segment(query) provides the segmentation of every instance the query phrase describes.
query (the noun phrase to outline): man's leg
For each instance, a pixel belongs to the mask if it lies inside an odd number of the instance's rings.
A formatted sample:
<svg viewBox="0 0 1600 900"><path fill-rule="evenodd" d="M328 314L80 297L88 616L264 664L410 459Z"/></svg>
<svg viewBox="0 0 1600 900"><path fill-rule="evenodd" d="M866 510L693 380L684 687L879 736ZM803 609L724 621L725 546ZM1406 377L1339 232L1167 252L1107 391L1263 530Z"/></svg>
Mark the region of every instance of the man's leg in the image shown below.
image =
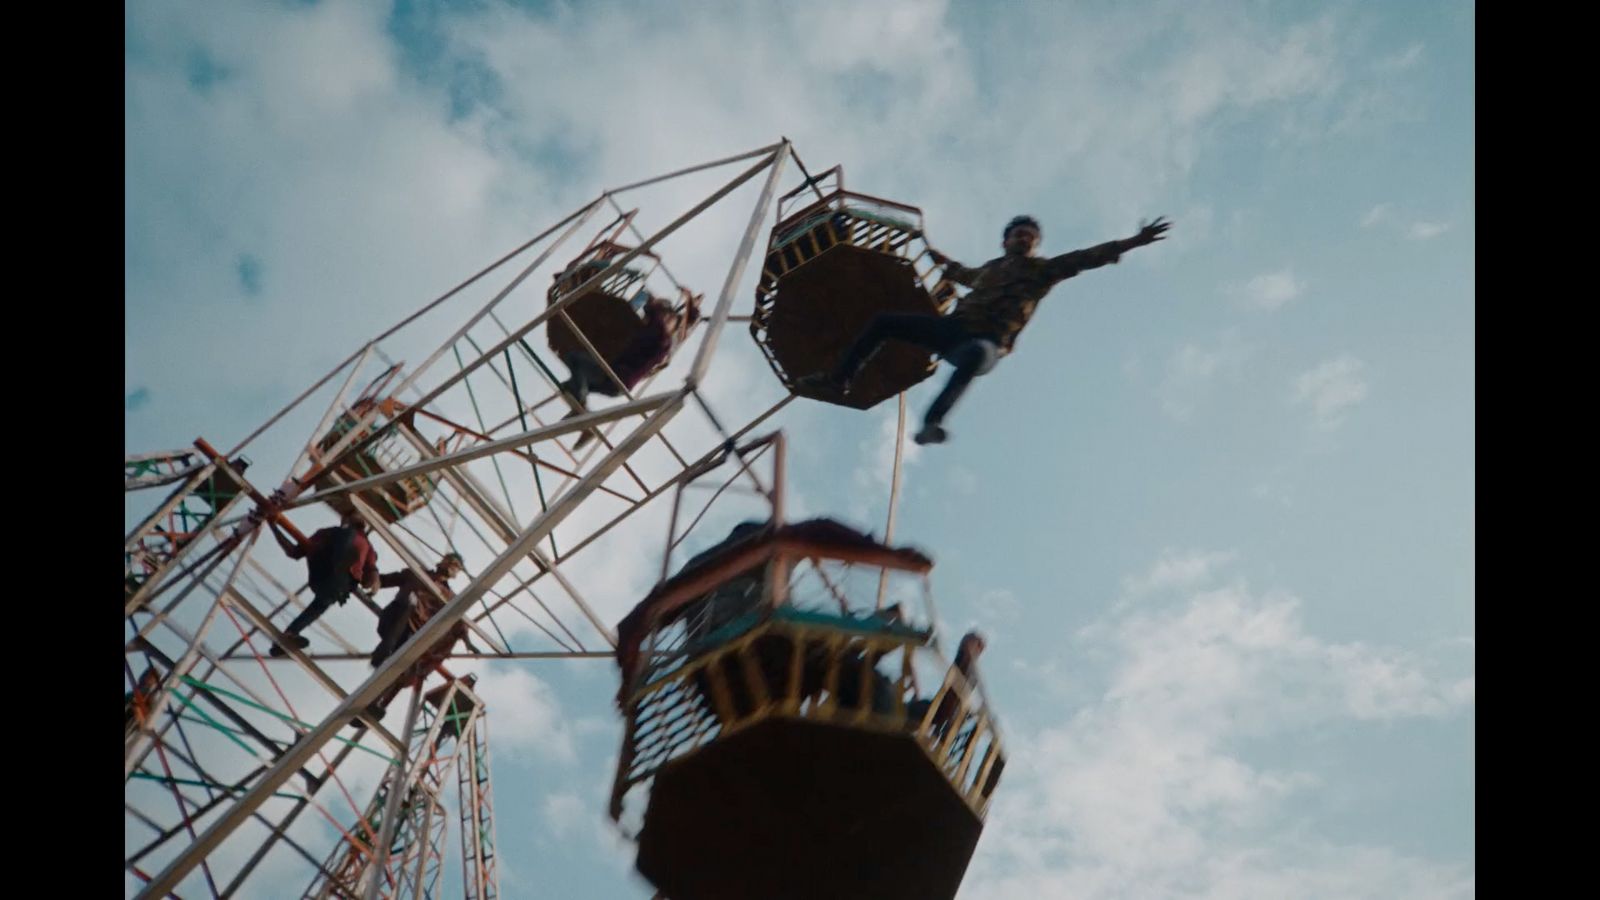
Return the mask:
<svg viewBox="0 0 1600 900"><path fill-rule="evenodd" d="M585 402L588 394L610 397L621 396L621 390L602 366L586 355L574 360L578 371L582 371L585 387ZM574 450L580 449L592 440L598 432L593 429L580 434L573 446ZM569 417L580 414L575 411Z"/></svg>
<svg viewBox="0 0 1600 900"><path fill-rule="evenodd" d="M887 313L876 316L840 359L834 370L825 377L841 387L846 387L885 341L898 340L916 345L939 355L950 350L966 335L958 323L942 315Z"/></svg>
<svg viewBox="0 0 1600 900"><path fill-rule="evenodd" d="M608 397L616 397L621 396L622 390L606 371L600 363L589 357L584 357L583 364L587 369L588 389L591 394Z"/></svg>
<svg viewBox="0 0 1600 900"><path fill-rule="evenodd" d="M325 613L327 609L337 601L332 592L315 594L312 600L304 610L284 629L285 633L292 635L297 635L312 624Z"/></svg>
<svg viewBox="0 0 1600 900"><path fill-rule="evenodd" d="M999 356L995 343L986 339L967 339L944 356L955 368L945 387L930 406L924 418L924 426L914 439L918 444L941 443L948 437L942 426L944 419L975 377L985 374L993 368Z"/></svg>
<svg viewBox="0 0 1600 900"><path fill-rule="evenodd" d="M378 667L407 641L413 633L408 618L402 618L385 631L380 642L371 655L370 660L371 664L374 668Z"/></svg>
<svg viewBox="0 0 1600 900"><path fill-rule="evenodd" d="M387 707L402 690L409 685L409 679L403 677L392 685L371 704L367 708L366 713L375 721L379 721L386 715Z"/></svg>
<svg viewBox="0 0 1600 900"><path fill-rule="evenodd" d="M289 642L299 649L304 649L310 642L299 633L319 619L335 601L335 595L332 591L322 593L314 593L312 600L304 610L283 630ZM275 644L269 651L270 655L278 658L287 654L282 646Z"/></svg>
<svg viewBox="0 0 1600 900"><path fill-rule="evenodd" d="M586 353L562 354L561 360L569 369L570 374L568 379L560 385L561 389L572 396L579 406L586 408L588 395L590 390L590 378L593 364ZM575 411L571 415L580 414Z"/></svg>

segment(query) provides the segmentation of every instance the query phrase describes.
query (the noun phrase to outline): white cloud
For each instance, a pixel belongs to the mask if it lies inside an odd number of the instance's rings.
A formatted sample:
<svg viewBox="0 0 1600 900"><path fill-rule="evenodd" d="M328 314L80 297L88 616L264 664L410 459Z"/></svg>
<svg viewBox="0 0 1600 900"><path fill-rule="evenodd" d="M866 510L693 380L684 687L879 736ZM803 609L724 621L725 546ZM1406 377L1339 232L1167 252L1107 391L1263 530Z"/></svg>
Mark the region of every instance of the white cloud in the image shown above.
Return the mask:
<svg viewBox="0 0 1600 900"><path fill-rule="evenodd" d="M620 873L631 871L637 847L623 835L604 812L610 786L610 776L608 771L603 790L586 796L576 790L564 789L548 794L541 805L542 819L551 836L562 845L561 853L581 851L588 857L595 858L607 867Z"/></svg>
<svg viewBox="0 0 1600 900"><path fill-rule="evenodd" d="M1381 656L1359 646L1329 648L1330 661L1345 673L1344 696L1349 714L1354 718L1382 720L1414 716L1437 716L1475 702L1475 679L1471 676L1443 684L1433 683L1415 660L1397 656Z"/></svg>
<svg viewBox="0 0 1600 900"><path fill-rule="evenodd" d="M1422 58L1424 50L1424 44L1418 42L1410 45L1404 50L1378 61L1375 67L1381 71L1393 72L1406 70L1415 66Z"/></svg>
<svg viewBox="0 0 1600 900"><path fill-rule="evenodd" d="M1451 223L1422 220L1414 220L1409 225L1401 227L1400 218L1392 203L1385 202L1374 206L1362 219L1360 224L1364 228L1379 226L1393 226L1409 240L1429 240L1442 234L1450 229Z"/></svg>
<svg viewBox="0 0 1600 900"><path fill-rule="evenodd" d="M562 764L576 762L573 729L550 685L524 667L500 663L485 667L475 690L483 698L486 714L492 715L493 741L496 754L519 756L531 754Z"/></svg>
<svg viewBox="0 0 1600 900"><path fill-rule="evenodd" d="M851 476L857 489L851 513L857 517L876 517L886 514L893 478L895 457L899 434L898 406L895 401L886 401L874 415L877 419L876 427L870 435L859 442L856 458L861 460ZM920 427L920 416L908 404L901 458L901 489L902 503L908 486L909 470L921 459L924 448L912 439ZM941 371L935 377L949 377Z"/></svg>
<svg viewBox="0 0 1600 900"><path fill-rule="evenodd" d="M1214 381L1222 377L1238 379L1249 350L1239 339L1236 332L1227 331L1210 344L1189 343L1178 349L1168 361L1167 374L1155 391L1164 412L1174 420L1185 421L1192 417L1211 392Z"/></svg>
<svg viewBox="0 0 1600 900"><path fill-rule="evenodd" d="M1312 410L1314 424L1321 429L1332 429L1341 424L1347 412L1367 396L1369 386L1364 376L1366 365L1360 360L1348 354L1328 361L1297 376L1292 384L1292 405L1307 406Z"/></svg>
<svg viewBox="0 0 1600 900"><path fill-rule="evenodd" d="M1016 657L1009 660L1010 667L1016 674L1016 678L1048 698L1053 707L1065 708L1083 702L1087 699L1082 690L1082 685L1077 673L1054 657L1038 663L1026 658Z"/></svg>
<svg viewBox="0 0 1600 900"><path fill-rule="evenodd" d="M1296 279L1291 269L1286 268L1279 271L1261 274L1251 279L1243 285L1233 288L1232 292L1247 306L1258 310L1269 311L1275 310L1301 295L1305 288L1304 283Z"/></svg>
<svg viewBox="0 0 1600 900"><path fill-rule="evenodd" d="M237 4L227 14L170 4L141 10L127 68L129 210L127 354L130 370L148 373L152 396L180 397L194 428L210 433L238 420L240 407L251 408L247 428L380 328L459 279L494 251L515 245L527 222L501 196L527 180L484 146L470 123L451 125L439 117L433 96L398 74L395 48L384 32L384 11L364 4L326 3L294 10ZM212 377L196 382L157 336L186 333L217 349ZM203 92L189 88L183 66L188 53L203 51L232 73ZM243 254L260 262L263 291L247 308L234 263ZM233 337L241 332L272 353L241 352Z"/></svg>
<svg viewBox="0 0 1600 900"><path fill-rule="evenodd" d="M1288 485L1284 483L1270 480L1265 480L1252 485L1250 492L1251 496L1261 500L1273 502L1286 508L1292 506L1293 498L1292 493Z"/></svg>
<svg viewBox="0 0 1600 900"><path fill-rule="evenodd" d="M542 806L544 821L552 833L559 838L565 837L576 829L590 824L595 811L587 806L579 795L573 791L561 791L547 795Z"/></svg>
<svg viewBox="0 0 1600 900"><path fill-rule="evenodd" d="M1198 713L1218 718L1197 728L1255 731L1336 718L1375 719L1444 715L1458 708L1466 693L1455 680L1434 677L1424 660L1402 651L1376 649L1360 643L1328 644L1308 633L1301 622L1299 601L1283 593L1253 594L1240 585L1198 592L1179 608L1146 611L1141 607L1128 614L1090 627L1085 633L1090 640L1108 641L1124 654L1105 696L1139 704L1141 714L1186 723Z"/></svg>
<svg viewBox="0 0 1600 900"><path fill-rule="evenodd" d="M1450 223L1417 221L1410 226L1406 233L1408 238L1415 240L1429 240L1442 234L1450 228Z"/></svg>
<svg viewBox="0 0 1600 900"><path fill-rule="evenodd" d="M974 602L974 607L980 618L989 623L1014 620L1020 611L1020 605L1013 591L1001 588L985 590Z"/></svg>
<svg viewBox="0 0 1600 900"><path fill-rule="evenodd" d="M979 480L977 474L968 467L958 464L949 465L946 475L949 481L949 487L961 496L970 496L976 493L979 487Z"/></svg>
<svg viewBox="0 0 1600 900"><path fill-rule="evenodd" d="M1471 869L1420 859L1380 845L1335 842L1295 811L1303 799L1342 788L1329 773L1305 766L1261 766L1248 754L1255 741L1298 733L1328 723L1456 715L1471 706L1471 675L1440 675L1433 662L1403 651L1322 640L1306 630L1295 598L1236 587L1194 593L1175 605L1115 610L1082 632L1076 656L1107 654L1114 662L1101 690L1076 712L1034 733L1013 733L1007 741L1012 760L962 896L980 898L1024 896L1120 897L1471 896Z"/></svg>
<svg viewBox="0 0 1600 900"><path fill-rule="evenodd" d="M1180 552L1169 549L1164 551L1145 573L1124 579L1124 590L1133 596L1157 592L1190 589L1206 583L1216 574L1217 570L1238 559L1237 551L1194 551Z"/></svg>

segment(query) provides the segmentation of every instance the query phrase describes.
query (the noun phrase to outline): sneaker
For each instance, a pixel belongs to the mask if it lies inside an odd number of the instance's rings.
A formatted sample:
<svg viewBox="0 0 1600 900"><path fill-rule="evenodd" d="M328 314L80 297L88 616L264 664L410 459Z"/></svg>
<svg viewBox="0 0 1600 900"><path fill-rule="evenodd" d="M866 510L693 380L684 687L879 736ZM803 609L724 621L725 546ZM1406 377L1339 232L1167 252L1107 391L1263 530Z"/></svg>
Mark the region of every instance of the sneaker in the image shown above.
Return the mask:
<svg viewBox="0 0 1600 900"><path fill-rule="evenodd" d="M374 703L368 707L365 714L375 722L381 721L384 717L387 709Z"/></svg>
<svg viewBox="0 0 1600 900"><path fill-rule="evenodd" d="M292 644L298 650L305 650L309 645L309 639L297 634L285 634L286 643ZM281 658L287 655L287 651L282 644L274 644L269 650L269 655L276 658Z"/></svg>
<svg viewBox="0 0 1600 900"><path fill-rule="evenodd" d="M580 434L573 446L574 451L581 449L585 446L596 436L596 432L592 431L586 431Z"/></svg>
<svg viewBox="0 0 1600 900"><path fill-rule="evenodd" d="M948 434L944 428L937 424L927 423L914 437L914 442L919 445L940 444L947 440Z"/></svg>

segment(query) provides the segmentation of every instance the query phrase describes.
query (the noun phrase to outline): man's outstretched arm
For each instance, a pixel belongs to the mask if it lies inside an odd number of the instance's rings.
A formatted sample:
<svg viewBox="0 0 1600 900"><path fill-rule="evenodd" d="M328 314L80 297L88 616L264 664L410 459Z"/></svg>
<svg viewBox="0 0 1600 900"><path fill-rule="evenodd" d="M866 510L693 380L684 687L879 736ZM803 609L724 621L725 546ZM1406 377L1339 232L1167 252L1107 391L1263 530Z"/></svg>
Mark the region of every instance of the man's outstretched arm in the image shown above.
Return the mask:
<svg viewBox="0 0 1600 900"><path fill-rule="evenodd" d="M1114 240L1092 247L1063 254L1050 260L1050 272L1056 281L1071 277L1083 271L1118 262L1123 253L1164 239L1170 224L1164 217L1159 217L1150 223L1141 225L1139 232L1131 238Z"/></svg>
<svg viewBox="0 0 1600 900"><path fill-rule="evenodd" d="M973 287L978 270L967 267L955 261L929 246L928 254L935 264L944 267L945 278L968 287Z"/></svg>

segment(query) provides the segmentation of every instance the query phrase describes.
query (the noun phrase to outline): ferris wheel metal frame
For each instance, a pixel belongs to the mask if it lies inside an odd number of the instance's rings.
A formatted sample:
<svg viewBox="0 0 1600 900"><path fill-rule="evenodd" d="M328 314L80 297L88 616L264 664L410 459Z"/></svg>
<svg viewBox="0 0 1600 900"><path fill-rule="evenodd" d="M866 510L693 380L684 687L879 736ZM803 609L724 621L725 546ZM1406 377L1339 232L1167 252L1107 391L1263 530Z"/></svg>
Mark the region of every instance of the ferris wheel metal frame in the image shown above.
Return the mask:
<svg viewBox="0 0 1600 900"><path fill-rule="evenodd" d="M155 670L160 686L146 697L125 745L125 777L151 775L151 789L170 796L173 810L158 816L136 799L125 798L129 819L157 832L151 842L130 841L125 868L143 882L138 897L167 897L201 871L212 896L231 896L274 844L294 845L288 830L308 806L337 821L314 798L362 753L390 759L373 799L389 785L442 776L416 756L417 721L428 717L420 686L412 690L405 725L396 734L366 712L459 622L489 649L453 657L514 659L610 657L615 635L563 569L575 557L780 411L793 395L730 429L700 391L744 276L794 151L785 140L609 190L365 344L225 453L199 438L192 448L127 458L128 492L177 485L126 535L125 552L143 568L125 595L127 677L137 686L140 668ZM260 650L283 636L275 620L302 603L275 549L256 553L269 516L298 541L306 537L283 515L341 499L367 521L374 546L425 577L428 553L443 550L371 501L406 480L430 483L439 507L428 510L444 533L466 524L493 554L404 645L358 681L331 669L366 656L327 620L307 632L331 638L341 652L290 652L281 660L265 660ZM760 190L683 380L659 391L647 381L615 405L548 422L540 412L568 412L555 378L526 340L539 326L559 320L577 332L567 308L741 187L760 178ZM637 243L575 289L517 325L507 326L501 303L608 210L617 217L598 231L628 229ZM397 832L422 829L407 846L422 854L443 852L426 833L434 824L401 816L398 791L388 790L378 847L333 896L421 895L421 864L414 853L392 868L383 853ZM382 342L538 246L540 250L418 366L407 369L389 359ZM282 483L270 491L237 470L240 453L329 387L334 394ZM645 236L616 198L628 192L743 161L751 164L664 226ZM186 723L207 722L255 759L252 770L224 778L196 748ZM264 845L232 873L208 868L213 853L249 822L267 829ZM555 481L548 489L539 479L539 512L517 515L500 464L524 466ZM323 712L301 715L272 678L273 669L294 671L322 694ZM591 500L602 496L621 509L557 549L553 535ZM402 449L384 469L358 478L341 477L340 465L385 441ZM520 649L497 624L496 614L521 613L556 646ZM516 408L503 422L466 421L485 398L473 392L488 383ZM685 453L665 430L687 410L699 423L700 451ZM208 485L225 487L225 503L191 514L183 530L169 525ZM468 740L434 764L481 760L483 744ZM601 435L586 454L572 451L561 440L592 429ZM375 368L385 381L379 394L366 390L355 405L350 394ZM284 799L298 774L305 794L268 816L263 805ZM294 846L328 885L331 860ZM415 865L418 875L403 886L376 873ZM517 382L519 371L538 370L545 383L539 393ZM554 581L566 605L548 603L532 589ZM441 443L423 438L419 421L447 432ZM495 888L480 881L468 896L494 896ZM344 429L338 440L318 446L335 423ZM351 740L342 731L360 718L366 727ZM492 829L481 790L476 815ZM457 370L440 375L441 361L453 353ZM375 612L375 600L358 590L358 603ZM488 710L479 702L472 722L485 722ZM498 475L500 496L485 482Z"/></svg>

